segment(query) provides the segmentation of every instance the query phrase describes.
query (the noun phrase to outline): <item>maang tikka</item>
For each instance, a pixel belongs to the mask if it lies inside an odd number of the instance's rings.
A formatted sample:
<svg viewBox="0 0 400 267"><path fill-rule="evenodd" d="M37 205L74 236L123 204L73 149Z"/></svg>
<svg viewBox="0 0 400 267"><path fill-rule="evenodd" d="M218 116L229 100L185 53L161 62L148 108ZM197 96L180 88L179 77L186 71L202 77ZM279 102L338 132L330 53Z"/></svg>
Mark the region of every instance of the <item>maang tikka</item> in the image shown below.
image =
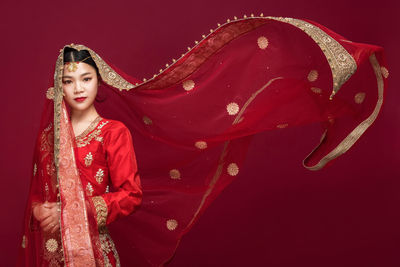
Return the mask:
<svg viewBox="0 0 400 267"><path fill-rule="evenodd" d="M74 59L73 57L71 62L67 62L66 64L68 65L68 70L71 72L75 72L78 67L77 63L78 64L80 62L82 62L86 60L87 59L91 58L91 56L89 56L80 61L74 61Z"/></svg>

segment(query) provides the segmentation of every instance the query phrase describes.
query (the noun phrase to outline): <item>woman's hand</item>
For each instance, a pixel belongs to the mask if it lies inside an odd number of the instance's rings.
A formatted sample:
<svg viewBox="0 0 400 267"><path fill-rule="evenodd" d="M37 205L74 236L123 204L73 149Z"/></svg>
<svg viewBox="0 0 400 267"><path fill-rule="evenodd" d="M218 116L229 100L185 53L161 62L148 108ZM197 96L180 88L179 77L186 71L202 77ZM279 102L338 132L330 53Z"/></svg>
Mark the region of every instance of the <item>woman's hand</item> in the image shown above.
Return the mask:
<svg viewBox="0 0 400 267"><path fill-rule="evenodd" d="M43 231L48 232L54 233L55 232L59 229L59 207L57 203L55 202L46 202L39 204L35 204L33 207L33 214L36 220L38 220Z"/></svg>

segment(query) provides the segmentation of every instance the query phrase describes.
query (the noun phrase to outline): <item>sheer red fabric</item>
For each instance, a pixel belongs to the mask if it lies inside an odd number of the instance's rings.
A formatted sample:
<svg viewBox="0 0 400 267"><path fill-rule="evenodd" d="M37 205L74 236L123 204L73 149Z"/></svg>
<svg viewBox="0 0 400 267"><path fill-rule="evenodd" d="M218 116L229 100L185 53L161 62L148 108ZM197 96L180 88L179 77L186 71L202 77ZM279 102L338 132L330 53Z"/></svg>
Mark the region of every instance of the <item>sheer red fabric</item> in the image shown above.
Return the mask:
<svg viewBox="0 0 400 267"><path fill-rule="evenodd" d="M388 73L382 47L355 43L312 21L287 18L263 17L250 17L225 23L212 32L180 58L149 80L141 82L123 72L83 45L66 45L78 49L88 49L99 68L102 80L100 91L102 101L96 103L96 108L103 118L121 122L131 131L143 193L142 205L129 216L123 216L110 225L110 230L120 256L122 266L161 266L171 258L181 238L192 226L215 198L239 174L251 136L261 131L276 130L320 121L325 131L320 143L304 161L304 166L312 170L318 170L348 150L375 120L382 106ZM60 190L61 215L60 219L63 254L67 266L96 265L101 266L105 263L102 253L94 245L100 237L94 216L81 196L85 191L83 179L77 172L82 166L77 165L73 155L74 140L67 109L62 99L61 80L63 50L61 50L54 71L54 80L50 83L38 138L39 145L42 134L53 122L55 131L47 135L46 150L36 149L34 162L42 162L31 172L44 171L43 159L54 163L56 183ZM31 208L33 202L42 201L46 193L44 182L33 175L20 259L21 265L34 266L43 255L40 249L44 239L40 231L32 231ZM68 205L71 200L82 208L78 212ZM79 235L72 230L81 225ZM74 214L74 220L70 219L67 214Z"/></svg>

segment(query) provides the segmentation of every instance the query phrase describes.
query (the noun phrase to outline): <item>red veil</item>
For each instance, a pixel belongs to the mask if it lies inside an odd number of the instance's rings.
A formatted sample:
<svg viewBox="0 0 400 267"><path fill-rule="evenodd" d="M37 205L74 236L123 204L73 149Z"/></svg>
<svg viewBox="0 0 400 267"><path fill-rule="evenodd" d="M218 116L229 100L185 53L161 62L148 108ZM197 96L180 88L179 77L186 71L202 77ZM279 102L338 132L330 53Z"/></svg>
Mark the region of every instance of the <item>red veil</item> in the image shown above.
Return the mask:
<svg viewBox="0 0 400 267"><path fill-rule="evenodd" d="M120 70L85 46L72 44L64 47L88 50L98 66L102 81L99 91L103 101L94 103L102 117L122 121L132 133L143 190L143 201L140 209L110 226L123 266L160 266L171 258L181 238L192 226L207 207L241 170L250 138L258 132L320 122L325 130L320 143L304 161L304 167L316 171L347 151L375 120L382 106L388 72L382 48L377 46L355 43L312 21L305 20L260 16L233 20L219 26L178 59L150 79L140 82ZM21 250L20 262L27 265L36 265L32 261L41 246L40 232L36 231L31 216L31 204L36 201L44 201L49 194L55 194L61 205L61 232L66 266L93 265L98 254L88 238L95 225L83 193L73 153L74 137L66 106L63 102L61 80L63 65L63 48L59 55L49 87L35 152L30 196L26 213L25 228ZM53 175L48 177L46 168L53 169Z"/></svg>

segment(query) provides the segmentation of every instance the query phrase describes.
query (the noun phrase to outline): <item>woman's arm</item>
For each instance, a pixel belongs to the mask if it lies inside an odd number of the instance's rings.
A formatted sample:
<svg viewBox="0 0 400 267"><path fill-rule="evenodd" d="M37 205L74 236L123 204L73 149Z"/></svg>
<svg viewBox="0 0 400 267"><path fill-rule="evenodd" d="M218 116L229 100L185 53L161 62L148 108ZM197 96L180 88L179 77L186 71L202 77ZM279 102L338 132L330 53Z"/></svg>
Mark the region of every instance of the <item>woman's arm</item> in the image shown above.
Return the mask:
<svg viewBox="0 0 400 267"><path fill-rule="evenodd" d="M97 221L98 227L102 227L109 224L119 218L124 217L132 213L140 204L142 200L142 191L140 181L132 139L129 129L121 123L117 123L114 129L111 130L108 136L105 136L103 144L105 148L110 179L114 192L110 192L99 196L95 196L91 198L91 205L94 211L94 215Z"/></svg>

